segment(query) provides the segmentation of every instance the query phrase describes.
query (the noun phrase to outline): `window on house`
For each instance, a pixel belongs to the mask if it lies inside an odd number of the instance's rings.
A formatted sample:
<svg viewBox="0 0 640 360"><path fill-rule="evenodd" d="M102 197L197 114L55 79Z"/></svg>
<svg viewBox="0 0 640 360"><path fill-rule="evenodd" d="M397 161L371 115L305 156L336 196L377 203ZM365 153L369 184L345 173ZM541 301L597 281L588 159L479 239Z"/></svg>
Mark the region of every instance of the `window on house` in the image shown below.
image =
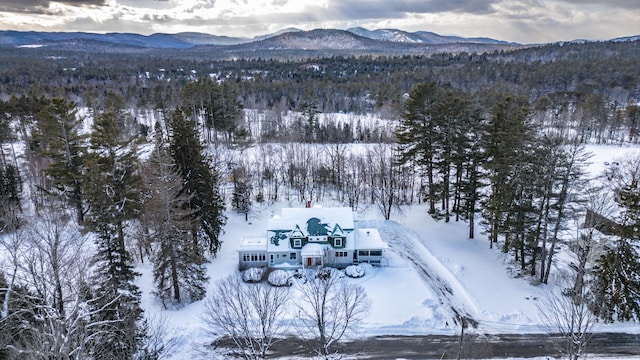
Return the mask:
<svg viewBox="0 0 640 360"><path fill-rule="evenodd" d="M334 246L337 247L342 247L343 245L343 239L341 238L335 238L334 241Z"/></svg>
<svg viewBox="0 0 640 360"><path fill-rule="evenodd" d="M263 253L246 253L242 255L242 260L245 262L250 262L265 261L266 255Z"/></svg>
<svg viewBox="0 0 640 360"><path fill-rule="evenodd" d="M295 261L296 257L296 253L290 253L290 259L294 259Z"/></svg>
<svg viewBox="0 0 640 360"><path fill-rule="evenodd" d="M358 253L359 256L369 256L369 251L367 250L359 250Z"/></svg>
<svg viewBox="0 0 640 360"><path fill-rule="evenodd" d="M380 250L370 250L370 256L382 256L382 251Z"/></svg>
<svg viewBox="0 0 640 360"><path fill-rule="evenodd" d="M294 239L293 242L293 246L297 248L298 248L302 247L302 243L301 239Z"/></svg>
<svg viewBox="0 0 640 360"><path fill-rule="evenodd" d="M336 258L337 257L347 257L348 255L349 254L345 251L346 252L339 252L341 251L335 253Z"/></svg>

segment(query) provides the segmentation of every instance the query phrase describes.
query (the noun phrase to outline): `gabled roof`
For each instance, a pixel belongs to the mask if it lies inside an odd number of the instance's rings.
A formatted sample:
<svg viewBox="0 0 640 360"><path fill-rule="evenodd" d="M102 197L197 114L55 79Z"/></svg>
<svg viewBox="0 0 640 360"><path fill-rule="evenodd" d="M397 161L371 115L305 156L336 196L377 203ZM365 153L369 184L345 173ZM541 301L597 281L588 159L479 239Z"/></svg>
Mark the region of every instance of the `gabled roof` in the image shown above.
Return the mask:
<svg viewBox="0 0 640 360"><path fill-rule="evenodd" d="M304 246L301 251L301 256L306 257L312 257L323 256L324 252L330 247L327 245L313 243L309 243Z"/></svg>
<svg viewBox="0 0 640 360"><path fill-rule="evenodd" d="M330 235L332 237L343 237L345 236L345 232L342 229L339 224L336 224L333 230Z"/></svg>
<svg viewBox="0 0 640 360"><path fill-rule="evenodd" d="M338 207L326 208L314 207L312 208L283 208L281 215L268 221L267 229L272 231L279 230L293 230L298 226L307 236L307 224L310 219L318 219L320 224L326 224L329 229L335 229L336 224L345 231L349 231L354 229L354 216L351 207Z"/></svg>
<svg viewBox="0 0 640 360"><path fill-rule="evenodd" d="M287 236L290 238L302 238L306 237L306 234L302 231L298 225L296 225L295 229Z"/></svg>
<svg viewBox="0 0 640 360"><path fill-rule="evenodd" d="M352 232L354 229L354 215L352 209L348 207L343 207L325 208L316 207L312 208L282 208L282 215L269 220L267 226L268 251L273 252L282 252L290 250L290 239L303 237L324 235L335 237L339 236L347 238L345 249L353 249Z"/></svg>

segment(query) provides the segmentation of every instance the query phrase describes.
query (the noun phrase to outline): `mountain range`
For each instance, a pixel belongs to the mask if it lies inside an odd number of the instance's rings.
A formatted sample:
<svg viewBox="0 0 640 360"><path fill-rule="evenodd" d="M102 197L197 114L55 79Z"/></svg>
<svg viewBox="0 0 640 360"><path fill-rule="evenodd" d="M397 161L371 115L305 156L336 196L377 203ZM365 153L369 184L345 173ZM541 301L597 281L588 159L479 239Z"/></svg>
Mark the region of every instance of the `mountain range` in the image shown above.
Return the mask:
<svg viewBox="0 0 640 360"><path fill-rule="evenodd" d="M126 33L47 32L0 31L0 49L42 48L46 50L83 51L102 53L130 53L161 54L165 56L173 56L216 59L255 58L269 58L290 59L322 56L397 55L430 55L440 53L482 53L500 50L512 50L536 45L525 45L488 38L468 38L456 36L445 36L425 31L410 32L394 29L384 29L370 30L359 27L345 30L329 29L318 29L306 31L294 28L285 29L276 33L248 38L222 36L193 32L185 32L173 34L158 33L150 35ZM610 40L615 42L636 41L640 36L631 36ZM589 41L580 39L580 43Z"/></svg>
<svg viewBox="0 0 640 360"><path fill-rule="evenodd" d="M145 35L130 33L107 33L103 34L82 32L44 32L0 31L0 46L53 46L66 42L94 41L119 45L149 48L183 49L206 45L225 46L233 46L255 44L252 47L261 46L256 44L263 41L270 41L272 45L284 45L287 40L294 41L293 47L297 48L296 44L305 43L309 46L323 48L336 45L343 47L368 43L367 47L373 47L371 40L389 43L420 45L465 44L516 45L518 44L487 38L467 38L455 36L445 36L426 31L408 32L396 29L383 29L369 30L359 27L345 30L319 29L304 31L294 28L285 29L275 33L248 38L222 36L193 32L185 32L173 34L157 33L150 35ZM321 44L317 41L324 36L336 38L338 33L343 38L351 39L347 43L339 44Z"/></svg>

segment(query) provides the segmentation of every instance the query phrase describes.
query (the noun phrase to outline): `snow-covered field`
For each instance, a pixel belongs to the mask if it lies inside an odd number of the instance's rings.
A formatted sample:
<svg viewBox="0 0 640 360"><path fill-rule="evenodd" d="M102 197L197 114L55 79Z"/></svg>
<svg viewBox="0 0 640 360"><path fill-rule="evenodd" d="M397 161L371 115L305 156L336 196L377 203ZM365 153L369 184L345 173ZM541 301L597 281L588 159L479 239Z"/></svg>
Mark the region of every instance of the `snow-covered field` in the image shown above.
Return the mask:
<svg viewBox="0 0 640 360"><path fill-rule="evenodd" d="M384 267L366 267L366 275L361 278L347 280L363 286L372 304L369 316L359 327L359 336L402 334L455 334L460 331L451 308L462 311L479 322L476 333L544 333L544 322L539 315L538 304L549 292L550 285L533 284L525 278L510 276L508 259L498 248L490 249L488 241L481 228L476 229L476 239L468 239L466 223L447 223L434 221L426 213L424 206L417 205L405 208L394 220L384 221L374 208L366 209L356 215L356 220L369 226L378 228L390 247L385 254L387 261ZM149 317L166 319L167 332L180 339L174 358L185 359L194 356L207 340L202 335L200 318L203 310L203 302L199 301L179 309L166 310L153 298L150 269L147 264L138 267L142 274L138 282L143 291L143 307ZM224 233L222 250L209 266L210 290L216 281L238 271L236 249L243 237L264 235L267 221L283 207L296 207L304 204L282 202L267 206L256 204L249 216L249 221L245 222L244 215L228 212L229 219ZM588 150L594 152L590 172L596 175L610 162L626 153L640 151L639 148L590 146ZM623 324L597 324L596 331L640 333L640 325L636 323ZM559 259L558 267L567 266ZM328 207L336 204L320 204Z"/></svg>

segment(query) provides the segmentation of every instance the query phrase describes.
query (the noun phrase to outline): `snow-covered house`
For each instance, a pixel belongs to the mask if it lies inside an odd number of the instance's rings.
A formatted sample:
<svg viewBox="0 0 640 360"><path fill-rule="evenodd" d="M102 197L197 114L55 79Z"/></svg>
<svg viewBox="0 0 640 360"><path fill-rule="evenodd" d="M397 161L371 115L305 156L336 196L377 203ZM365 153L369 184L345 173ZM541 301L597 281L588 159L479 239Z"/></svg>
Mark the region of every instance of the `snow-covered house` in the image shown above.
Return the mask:
<svg viewBox="0 0 640 360"><path fill-rule="evenodd" d="M382 240L377 229L367 228L357 228L351 208L345 207L324 208L320 207L310 207L306 208L283 208L280 216L276 216L268 221L266 237L250 238L244 238L238 252L240 269L246 269L252 267L259 267L292 268L326 266L341 268L360 263L369 263L375 265L381 265L384 251L387 246Z"/></svg>

